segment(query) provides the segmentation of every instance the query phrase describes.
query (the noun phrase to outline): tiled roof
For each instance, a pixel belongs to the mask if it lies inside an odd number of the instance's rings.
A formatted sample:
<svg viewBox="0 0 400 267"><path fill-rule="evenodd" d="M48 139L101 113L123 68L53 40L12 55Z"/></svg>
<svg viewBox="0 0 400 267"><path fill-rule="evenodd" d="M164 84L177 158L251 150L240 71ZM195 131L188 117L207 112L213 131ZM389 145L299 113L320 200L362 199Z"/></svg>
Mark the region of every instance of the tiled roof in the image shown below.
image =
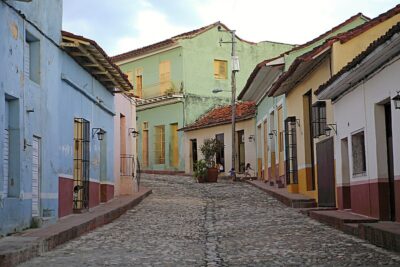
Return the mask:
<svg viewBox="0 0 400 267"><path fill-rule="evenodd" d="M103 84L107 88L112 91L114 87L119 87L120 90L129 91L134 88L126 76L116 64L113 63L111 59L107 54L95 41L66 31L62 31L62 36L63 40L61 46L62 48L84 68ZM81 49L83 49L88 52L86 56L81 55L77 56L76 53L82 53ZM96 60L99 64L99 66L94 65L89 67L92 60ZM100 67L107 72L101 74L98 69L100 65ZM105 76L111 77L113 81L103 80ZM85 47L81 48L81 45Z"/></svg>
<svg viewBox="0 0 400 267"><path fill-rule="evenodd" d="M283 53L277 57L276 57L272 59L268 59L263 61L258 64L257 65L249 77L245 86L241 92L238 97L238 99L241 99L249 88L251 84L257 75L257 74L260 70L265 64L285 55L313 44L314 43L319 41L333 33L339 29L347 25L355 20L360 17L363 17L369 20L369 18L365 16L361 13L357 13L357 14L351 17L340 24L334 27L328 31L309 41L301 45L296 46L290 50Z"/></svg>
<svg viewBox="0 0 400 267"><path fill-rule="evenodd" d="M357 56L337 73L333 76L327 82L322 85L315 91L315 95L317 95L324 91L324 90L332 84L340 77L345 73L349 71L358 65L371 53L380 46L385 43L389 40L396 34L400 33L400 22L394 26L385 34L383 35L368 46L368 48Z"/></svg>
<svg viewBox="0 0 400 267"><path fill-rule="evenodd" d="M273 96L282 84L284 82L295 72L297 68L302 62L306 62L314 59L318 54L332 46L335 42L339 41L344 43L368 30L380 23L387 20L396 15L400 13L400 4L375 18L348 31L328 39L321 45L315 48L311 51L297 58L289 68L275 83L269 92L268 96Z"/></svg>
<svg viewBox="0 0 400 267"><path fill-rule="evenodd" d="M111 57L114 62L117 62L134 57L147 54L158 49L164 48L176 44L178 40L185 39L189 39L194 37L216 26L222 26L226 31L230 29L225 25L219 21L212 24L187 32L183 33L162 41L140 48L130 51ZM239 37L236 38L241 41L246 42L250 44L257 44L255 43L244 40Z"/></svg>
<svg viewBox="0 0 400 267"><path fill-rule="evenodd" d="M198 119L193 123L179 130L190 131L197 129L206 128L218 125L227 124L231 123L232 109L230 104L226 106L218 107L213 109L206 113ZM236 121L240 121L248 119L254 117L256 112L256 107L254 102L244 102L236 104Z"/></svg>

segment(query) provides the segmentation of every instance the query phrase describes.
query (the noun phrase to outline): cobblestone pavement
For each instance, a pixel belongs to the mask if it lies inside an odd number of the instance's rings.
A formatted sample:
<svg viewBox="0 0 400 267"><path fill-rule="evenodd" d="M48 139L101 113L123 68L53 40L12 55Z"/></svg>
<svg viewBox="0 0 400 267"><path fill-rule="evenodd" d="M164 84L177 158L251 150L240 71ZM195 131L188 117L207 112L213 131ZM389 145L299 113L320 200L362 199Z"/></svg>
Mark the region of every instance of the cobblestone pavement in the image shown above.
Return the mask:
<svg viewBox="0 0 400 267"><path fill-rule="evenodd" d="M216 184L197 184L189 177L146 175L144 179L144 185L153 189L153 194L136 207L112 223L91 232L26 263L21 266L199 266L370 266L385 265L400 266L400 254L389 252L319 223L283 205L263 192L247 184L222 181Z"/></svg>

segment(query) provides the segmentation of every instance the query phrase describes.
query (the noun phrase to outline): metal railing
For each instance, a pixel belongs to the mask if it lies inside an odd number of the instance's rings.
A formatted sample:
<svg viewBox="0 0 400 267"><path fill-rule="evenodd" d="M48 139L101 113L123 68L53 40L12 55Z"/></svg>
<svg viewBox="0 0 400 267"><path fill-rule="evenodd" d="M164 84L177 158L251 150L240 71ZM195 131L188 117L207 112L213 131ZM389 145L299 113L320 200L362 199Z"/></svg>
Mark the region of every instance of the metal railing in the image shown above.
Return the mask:
<svg viewBox="0 0 400 267"><path fill-rule="evenodd" d="M123 177L131 177L136 183L137 192L138 190L139 192L140 178L140 165L139 161L134 155L128 154L121 154L120 159L120 176Z"/></svg>
<svg viewBox="0 0 400 267"><path fill-rule="evenodd" d="M145 99L153 98L163 96L170 94L178 93L180 92L180 88L174 84L175 83L171 81L167 81L165 82L164 82L153 84L148 85L143 87L142 90L142 98Z"/></svg>

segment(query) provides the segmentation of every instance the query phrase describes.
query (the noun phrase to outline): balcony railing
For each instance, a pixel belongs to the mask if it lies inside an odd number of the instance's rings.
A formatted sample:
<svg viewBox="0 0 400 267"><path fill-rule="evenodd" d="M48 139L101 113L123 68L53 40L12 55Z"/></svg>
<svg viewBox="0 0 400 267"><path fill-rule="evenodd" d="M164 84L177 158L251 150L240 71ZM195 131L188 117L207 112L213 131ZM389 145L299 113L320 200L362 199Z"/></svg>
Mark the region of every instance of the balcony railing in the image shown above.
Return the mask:
<svg viewBox="0 0 400 267"><path fill-rule="evenodd" d="M175 94L180 92L180 86L176 86L174 82L170 81L166 81L168 82L164 82L148 85L142 88L142 98L145 99L153 98L167 95L171 94Z"/></svg>
<svg viewBox="0 0 400 267"><path fill-rule="evenodd" d="M121 154L120 161L120 174L121 176L134 177L135 175L135 159L134 155L126 154Z"/></svg>

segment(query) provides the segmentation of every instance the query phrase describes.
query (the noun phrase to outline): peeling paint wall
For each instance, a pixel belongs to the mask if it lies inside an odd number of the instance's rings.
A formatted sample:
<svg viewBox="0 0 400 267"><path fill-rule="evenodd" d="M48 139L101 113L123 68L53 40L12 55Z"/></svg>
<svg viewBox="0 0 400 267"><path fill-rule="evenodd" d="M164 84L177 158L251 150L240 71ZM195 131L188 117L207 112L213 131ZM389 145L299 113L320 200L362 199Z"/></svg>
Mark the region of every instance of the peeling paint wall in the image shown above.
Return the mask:
<svg viewBox="0 0 400 267"><path fill-rule="evenodd" d="M12 195L5 191L4 180L4 153L0 153L0 236L30 227L32 219L33 137L40 138L41 148L40 159L42 163L39 176L41 180L40 185L39 216L45 217L50 222L55 222L58 216L59 180L60 176L72 179L73 169L73 134L74 118L85 118L91 122L91 127L101 127L107 131L107 181L112 185L114 181L113 122L114 99L112 94L59 48L62 14L62 0L42 0L25 3L12 1L0 1L0 35L3 39L0 43L0 62L5 66L0 73L0 152L4 151L5 130L9 124L5 117L5 101L16 103L9 117L13 122L13 141L9 143L13 151L9 166L11 170L8 185L12 187ZM99 180L99 172L100 148L98 138L90 141L91 157L90 176L94 181ZM32 37L36 43L39 76L37 81L33 81L29 74L29 56L31 52L28 44ZM103 105L86 97L82 91L96 99L101 99ZM18 13L20 12L25 16L26 20ZM107 112L101 105L107 107Z"/></svg>

